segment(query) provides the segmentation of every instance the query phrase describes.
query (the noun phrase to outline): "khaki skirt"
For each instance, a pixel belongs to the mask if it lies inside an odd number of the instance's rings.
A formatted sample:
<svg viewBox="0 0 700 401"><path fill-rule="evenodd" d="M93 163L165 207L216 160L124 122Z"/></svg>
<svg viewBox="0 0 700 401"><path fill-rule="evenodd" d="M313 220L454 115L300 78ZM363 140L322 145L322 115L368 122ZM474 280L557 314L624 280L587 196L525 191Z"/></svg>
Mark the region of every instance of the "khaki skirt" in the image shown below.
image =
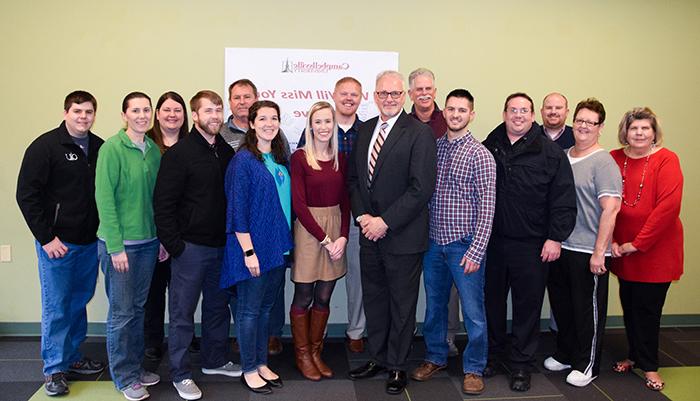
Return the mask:
<svg viewBox="0 0 700 401"><path fill-rule="evenodd" d="M332 261L328 252L315 237L311 235L297 219L294 224L294 263L291 273L292 282L305 283L311 283L317 281L332 281L344 276L346 272L346 257L345 252L340 260ZM328 207L308 207L309 211L317 223L331 239L335 240L340 237L341 223L341 208L337 205Z"/></svg>

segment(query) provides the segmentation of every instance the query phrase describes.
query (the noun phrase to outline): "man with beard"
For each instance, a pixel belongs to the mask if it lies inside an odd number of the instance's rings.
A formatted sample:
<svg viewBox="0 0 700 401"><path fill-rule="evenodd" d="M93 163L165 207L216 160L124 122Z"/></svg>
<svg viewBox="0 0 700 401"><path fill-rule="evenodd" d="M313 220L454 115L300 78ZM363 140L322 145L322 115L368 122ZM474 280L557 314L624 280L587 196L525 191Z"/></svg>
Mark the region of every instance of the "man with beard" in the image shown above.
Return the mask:
<svg viewBox="0 0 700 401"><path fill-rule="evenodd" d="M234 377L241 376L241 367L227 360L229 324L228 293L219 287L219 279L225 241L226 199L224 191L224 179L226 168L235 151L218 135L223 119L223 100L215 92L204 90L197 93L190 101L194 125L188 136L179 141L163 156L155 187L154 198L155 220L159 239L172 257L169 302L170 325L168 344L171 380L181 398L189 400L199 399L203 395L193 380L188 350L194 331L194 314L201 292L202 296L202 321L201 364L203 374L218 374Z"/></svg>
<svg viewBox="0 0 700 401"><path fill-rule="evenodd" d="M564 95L556 92L553 92L544 97L541 110L541 114L543 125L543 129L544 133L559 145L563 149L568 149L574 145L573 131L571 126L566 125L567 116L569 111L568 106L568 101Z"/></svg>
<svg viewBox="0 0 700 401"><path fill-rule="evenodd" d="M429 125L433 132L433 135L436 140L445 134L447 129L447 125L443 114L436 104L435 99L437 89L434 82L435 80L433 72L425 68L419 68L409 73L409 95L413 103L413 106L410 115L422 122Z"/></svg>
<svg viewBox="0 0 700 401"><path fill-rule="evenodd" d="M352 380L369 378L388 368L389 376L385 386L388 394L401 394L406 386L406 363L413 336L423 254L428 249L428 203L435 187L436 171L436 146L429 127L408 116L403 110L405 99L403 77L397 71L384 71L377 76L374 99L380 114L362 125L351 157L348 175L353 215L361 227L360 250L361 277L368 338L367 343L371 358L367 363L348 372Z"/></svg>
<svg viewBox="0 0 700 401"><path fill-rule="evenodd" d="M500 362L507 360L510 373L510 388L514 391L528 391L538 343L540 316L548 270L548 263L559 258L562 243L573 230L576 218L576 196L571 166L559 146L544 136L541 127L534 123L533 101L526 93L513 93L506 98L503 114L504 122L493 130L482 144L493 154L497 166L496 205L492 233L488 247L485 292L489 346L489 360L484 372L485 378L494 375ZM508 336L506 331L507 301L509 289L512 296L512 336ZM505 352L508 348L509 354L506 359Z"/></svg>
<svg viewBox="0 0 700 401"><path fill-rule="evenodd" d="M485 147L471 135L468 125L474 117L473 97L466 89L455 89L447 95L444 112L448 126L447 133L437 141L437 177L436 188L430 203L430 244L424 259L424 282L426 294L426 311L423 329L426 351L424 362L412 374L413 380L428 381L437 371L447 368L448 346L445 336L448 326L448 301L453 284L457 287L469 340L463 356L462 370L464 374L462 390L465 394L478 395L485 389L482 375L486 362L488 344L484 303L485 254L491 230L495 201L496 168L493 157Z"/></svg>

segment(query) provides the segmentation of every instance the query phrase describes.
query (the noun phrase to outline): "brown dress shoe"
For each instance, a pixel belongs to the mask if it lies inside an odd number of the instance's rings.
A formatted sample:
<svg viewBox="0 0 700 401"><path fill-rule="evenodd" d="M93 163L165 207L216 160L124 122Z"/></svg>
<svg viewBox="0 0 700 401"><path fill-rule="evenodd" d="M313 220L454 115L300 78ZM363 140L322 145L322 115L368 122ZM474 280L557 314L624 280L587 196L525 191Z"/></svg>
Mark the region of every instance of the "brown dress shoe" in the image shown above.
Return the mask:
<svg viewBox="0 0 700 401"><path fill-rule="evenodd" d="M413 380L420 381L426 381L432 378L435 373L446 368L446 366L440 366L427 361L424 361L421 365L412 372L411 377Z"/></svg>
<svg viewBox="0 0 700 401"><path fill-rule="evenodd" d="M352 353L360 353L364 352L364 343L362 338L358 339L354 339L347 337L346 337L348 348Z"/></svg>
<svg viewBox="0 0 700 401"><path fill-rule="evenodd" d="M281 339L278 337L274 336L270 336L268 340L268 355L273 356L275 356L281 354L283 349Z"/></svg>
<svg viewBox="0 0 700 401"><path fill-rule="evenodd" d="M472 373L464 375L462 390L464 394L471 395L478 395L483 393L485 386L482 377Z"/></svg>

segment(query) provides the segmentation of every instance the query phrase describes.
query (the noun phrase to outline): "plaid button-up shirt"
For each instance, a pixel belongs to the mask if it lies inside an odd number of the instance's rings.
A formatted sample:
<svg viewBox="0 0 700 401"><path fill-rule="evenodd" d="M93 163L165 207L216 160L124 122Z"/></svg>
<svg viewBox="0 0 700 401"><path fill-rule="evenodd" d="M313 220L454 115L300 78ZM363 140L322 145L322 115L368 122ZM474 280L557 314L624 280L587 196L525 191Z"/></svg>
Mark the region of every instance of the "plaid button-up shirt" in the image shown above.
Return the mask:
<svg viewBox="0 0 700 401"><path fill-rule="evenodd" d="M496 164L490 152L469 133L450 142L445 134L437 142L437 175L436 188L430 203L430 239L441 246L471 236L472 242L465 255L471 262L480 263L485 253L491 232L495 207L496 185Z"/></svg>

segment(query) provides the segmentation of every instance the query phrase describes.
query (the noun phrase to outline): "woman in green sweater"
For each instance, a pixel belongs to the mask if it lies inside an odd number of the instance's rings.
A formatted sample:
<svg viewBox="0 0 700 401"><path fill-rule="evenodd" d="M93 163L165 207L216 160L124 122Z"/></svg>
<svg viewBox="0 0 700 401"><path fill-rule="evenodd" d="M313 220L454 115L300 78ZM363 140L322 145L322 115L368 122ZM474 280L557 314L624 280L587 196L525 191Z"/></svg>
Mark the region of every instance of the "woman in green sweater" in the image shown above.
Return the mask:
<svg viewBox="0 0 700 401"><path fill-rule="evenodd" d="M152 112L151 100L145 93L133 92L125 97L122 104L122 117L127 126L105 142L98 157L96 170L95 193L100 222L98 230L98 250L101 267L105 277L105 285L109 306L106 328L108 355L111 375L116 387L129 400L142 400L150 396L145 386L154 385L161 380L155 373L147 372L141 367L144 350L144 308L159 248L153 214L152 197L161 156L158 146L144 134L150 128Z"/></svg>

